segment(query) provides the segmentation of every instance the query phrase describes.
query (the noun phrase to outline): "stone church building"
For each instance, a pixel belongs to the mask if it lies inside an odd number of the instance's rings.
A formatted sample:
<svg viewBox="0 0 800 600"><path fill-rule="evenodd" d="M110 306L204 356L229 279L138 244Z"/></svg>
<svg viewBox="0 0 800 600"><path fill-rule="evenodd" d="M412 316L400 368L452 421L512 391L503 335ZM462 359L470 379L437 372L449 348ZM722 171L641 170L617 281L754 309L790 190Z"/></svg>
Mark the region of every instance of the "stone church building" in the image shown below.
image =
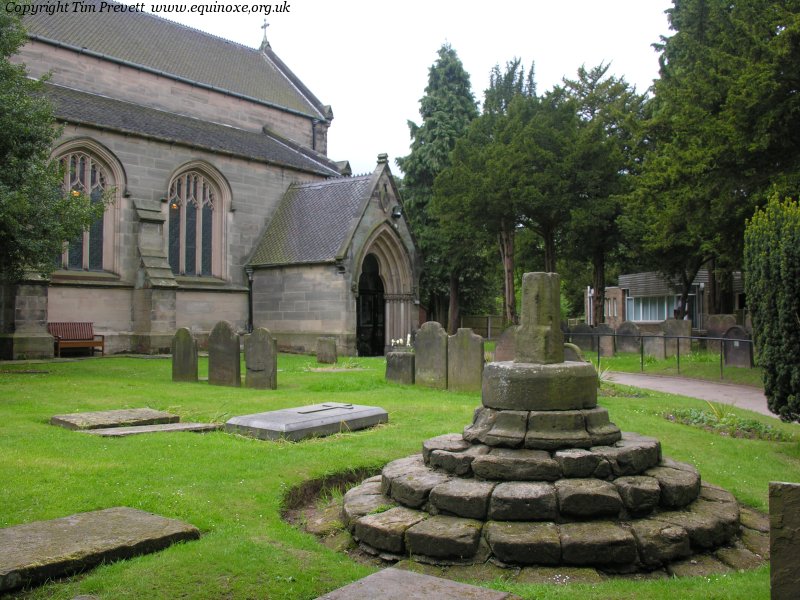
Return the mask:
<svg viewBox="0 0 800 600"><path fill-rule="evenodd" d="M103 217L79 238L68 242L49 281L31 280L3 290L0 315L0 358L53 356L53 343L47 332L47 322L93 322L95 330L105 336L106 352L165 352L177 327L189 327L202 342L217 321L229 320L241 333L258 326L269 328L283 350L312 351L319 336L335 336L340 354L380 355L392 339L404 338L418 327L419 260L386 155L379 155L373 173L351 177L348 165L327 158L327 133L334 116L275 53L265 37L259 49L250 48L144 13L97 12L26 16L29 39L17 58L34 78L51 72L47 92L63 131L52 155L64 166L64 189L114 196ZM100 6L99 0L87 0L84 4Z"/></svg>

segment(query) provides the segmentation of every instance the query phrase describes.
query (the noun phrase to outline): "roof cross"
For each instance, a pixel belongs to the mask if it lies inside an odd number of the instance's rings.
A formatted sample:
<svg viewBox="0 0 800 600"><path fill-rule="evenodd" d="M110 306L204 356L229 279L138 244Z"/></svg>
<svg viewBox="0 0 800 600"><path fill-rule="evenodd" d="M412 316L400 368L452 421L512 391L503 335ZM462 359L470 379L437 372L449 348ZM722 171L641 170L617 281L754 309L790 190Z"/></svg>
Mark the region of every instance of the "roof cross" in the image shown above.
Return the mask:
<svg viewBox="0 0 800 600"><path fill-rule="evenodd" d="M260 28L264 30L263 40L262 41L260 49L263 50L268 47L270 46L270 45L267 39L267 29L269 25L265 17L263 24Z"/></svg>

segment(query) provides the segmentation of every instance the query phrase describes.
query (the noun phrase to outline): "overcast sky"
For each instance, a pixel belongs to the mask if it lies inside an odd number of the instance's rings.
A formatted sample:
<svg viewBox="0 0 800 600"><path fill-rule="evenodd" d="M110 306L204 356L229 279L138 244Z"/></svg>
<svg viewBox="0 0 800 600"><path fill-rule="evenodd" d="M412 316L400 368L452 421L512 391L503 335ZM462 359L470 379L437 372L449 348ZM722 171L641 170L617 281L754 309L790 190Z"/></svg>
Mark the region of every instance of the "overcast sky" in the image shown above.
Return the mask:
<svg viewBox="0 0 800 600"><path fill-rule="evenodd" d="M671 0L409 0L386 2L371 0L288 0L286 12L274 12L276 6L284 7L284 0L279 0L268 17L267 37L274 51L324 104L331 104L335 117L329 133L329 158L350 161L355 174L373 171L378 153L388 152L394 173L400 174L393 160L409 152L408 120L419 122L419 102L427 82L428 69L437 58L437 50L448 41L456 51L470 75L476 99L481 102L492 66L519 56L527 67L533 62L540 94L567 77L573 77L580 66L594 67L602 62L611 63L610 72L636 85L638 92L646 91L658 74L657 54L651 45L670 33L664 11L672 5ZM264 14L183 14L172 19L223 38L256 48L262 40ZM177 3L188 5L223 5L227 0ZM171 0L145 0L146 10L153 4ZM242 1L227 4L249 6Z"/></svg>

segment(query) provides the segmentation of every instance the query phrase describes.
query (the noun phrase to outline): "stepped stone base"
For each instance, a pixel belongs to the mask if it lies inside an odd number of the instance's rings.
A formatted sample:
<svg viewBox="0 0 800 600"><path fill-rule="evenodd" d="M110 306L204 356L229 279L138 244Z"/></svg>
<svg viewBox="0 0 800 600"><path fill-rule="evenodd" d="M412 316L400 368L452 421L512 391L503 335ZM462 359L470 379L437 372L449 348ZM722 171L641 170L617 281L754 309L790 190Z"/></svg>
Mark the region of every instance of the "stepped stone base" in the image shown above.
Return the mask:
<svg viewBox="0 0 800 600"><path fill-rule="evenodd" d="M577 492L559 494L554 484L540 482L525 484L472 480L479 491L465 498L462 503L442 501L442 497L453 498L437 491L432 492L424 509L411 509L401 505L392 497L381 493L377 476L348 491L344 498L341 518L364 550L389 560L397 560L410 556L417 561L445 565L482 563L489 560L505 566L566 564L626 571L655 569L688 557L694 552L702 552L733 543L739 534L739 508L734 496L720 488L702 484L699 496L681 510L656 508L644 518L637 518L627 515L620 495L615 495L616 484L596 480L597 490L592 486L582 492L583 498L575 499ZM483 494L490 486L492 490L487 511L488 519L457 516L451 509L477 511L470 514L482 515L486 501ZM593 505L597 507L591 520L572 521L575 511L585 517ZM559 485L580 485L581 480L562 480ZM451 480L440 484L446 491L454 486ZM508 486L529 486L513 493ZM523 510L499 508L515 504ZM504 520L507 514L524 520Z"/></svg>

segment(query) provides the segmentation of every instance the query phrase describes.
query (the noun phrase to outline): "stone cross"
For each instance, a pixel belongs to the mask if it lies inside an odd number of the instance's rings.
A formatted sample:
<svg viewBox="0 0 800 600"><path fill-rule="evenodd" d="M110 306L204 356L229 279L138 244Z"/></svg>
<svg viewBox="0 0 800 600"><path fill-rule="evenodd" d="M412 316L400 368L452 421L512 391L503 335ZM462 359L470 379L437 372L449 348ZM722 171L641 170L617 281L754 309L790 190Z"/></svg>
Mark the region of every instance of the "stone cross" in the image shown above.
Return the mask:
<svg viewBox="0 0 800 600"><path fill-rule="evenodd" d="M515 362L547 364L564 362L563 335L560 326L560 279L557 273L539 273L524 273L522 285L521 323L517 328L515 339Z"/></svg>

